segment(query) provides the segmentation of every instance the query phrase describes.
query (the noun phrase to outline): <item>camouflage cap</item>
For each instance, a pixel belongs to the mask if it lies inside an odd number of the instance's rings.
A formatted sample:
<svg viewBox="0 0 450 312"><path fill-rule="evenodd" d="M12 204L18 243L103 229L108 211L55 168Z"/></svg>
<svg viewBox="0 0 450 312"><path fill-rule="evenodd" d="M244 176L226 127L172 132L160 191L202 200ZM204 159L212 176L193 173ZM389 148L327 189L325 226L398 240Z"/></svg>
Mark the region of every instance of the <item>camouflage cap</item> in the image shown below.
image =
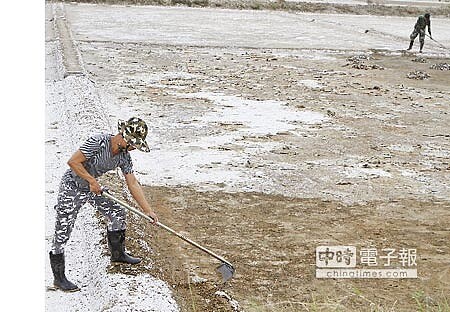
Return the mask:
<svg viewBox="0 0 450 312"><path fill-rule="evenodd" d="M128 121L118 120L118 130L119 132L127 143L139 150L145 152L149 152L150 148L145 140L148 133L148 128L145 122L141 119L136 117L131 117Z"/></svg>

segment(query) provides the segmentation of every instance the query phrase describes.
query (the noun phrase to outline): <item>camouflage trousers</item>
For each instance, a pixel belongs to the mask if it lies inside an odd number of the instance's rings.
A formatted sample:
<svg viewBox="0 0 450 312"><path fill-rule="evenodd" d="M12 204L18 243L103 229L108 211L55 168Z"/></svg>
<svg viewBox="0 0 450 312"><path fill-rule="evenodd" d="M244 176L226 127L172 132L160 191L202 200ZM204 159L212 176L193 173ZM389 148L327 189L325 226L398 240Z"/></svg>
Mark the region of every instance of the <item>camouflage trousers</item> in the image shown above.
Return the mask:
<svg viewBox="0 0 450 312"><path fill-rule="evenodd" d="M60 184L57 202L55 206L56 214L55 230L52 247L53 254L59 254L64 252L64 248L69 239L78 213L80 209L84 204L89 203L101 212L106 218L108 231L114 231L123 230L127 227L125 220L126 216L125 209L118 204L100 195L97 195L87 190L83 190L77 187L73 181L67 181L63 179Z"/></svg>
<svg viewBox="0 0 450 312"><path fill-rule="evenodd" d="M424 43L425 39L425 29L415 28L412 33L411 32L410 39L411 41L415 40L415 39L419 34L419 41L422 43Z"/></svg>

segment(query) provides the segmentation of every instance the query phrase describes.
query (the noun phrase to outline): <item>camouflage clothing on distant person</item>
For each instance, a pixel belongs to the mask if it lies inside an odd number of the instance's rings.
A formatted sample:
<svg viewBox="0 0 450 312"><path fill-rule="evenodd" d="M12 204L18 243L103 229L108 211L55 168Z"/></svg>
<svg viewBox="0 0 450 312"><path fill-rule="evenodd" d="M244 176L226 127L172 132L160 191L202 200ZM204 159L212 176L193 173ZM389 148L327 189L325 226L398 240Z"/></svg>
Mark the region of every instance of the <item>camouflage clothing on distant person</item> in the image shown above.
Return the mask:
<svg viewBox="0 0 450 312"><path fill-rule="evenodd" d="M431 30L430 14L428 13L427 13L426 14L419 16L414 27L414 29L410 36L410 44L408 49L406 50L411 50L413 46L414 42L414 41L419 34L420 50L421 53L424 45L425 37L425 32L427 25L428 27L428 32L430 36L432 39Z"/></svg>

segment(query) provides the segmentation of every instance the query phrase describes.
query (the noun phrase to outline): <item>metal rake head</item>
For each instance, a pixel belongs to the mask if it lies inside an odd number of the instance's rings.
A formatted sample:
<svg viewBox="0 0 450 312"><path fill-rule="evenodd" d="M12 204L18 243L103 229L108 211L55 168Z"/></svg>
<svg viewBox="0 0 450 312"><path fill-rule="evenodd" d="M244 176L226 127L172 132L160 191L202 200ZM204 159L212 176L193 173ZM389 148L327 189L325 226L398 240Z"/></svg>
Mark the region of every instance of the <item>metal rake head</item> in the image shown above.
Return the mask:
<svg viewBox="0 0 450 312"><path fill-rule="evenodd" d="M217 267L217 271L221 273L222 274L222 278L224 283L226 282L234 276L235 271L234 267L230 264L226 263L222 263L221 265Z"/></svg>

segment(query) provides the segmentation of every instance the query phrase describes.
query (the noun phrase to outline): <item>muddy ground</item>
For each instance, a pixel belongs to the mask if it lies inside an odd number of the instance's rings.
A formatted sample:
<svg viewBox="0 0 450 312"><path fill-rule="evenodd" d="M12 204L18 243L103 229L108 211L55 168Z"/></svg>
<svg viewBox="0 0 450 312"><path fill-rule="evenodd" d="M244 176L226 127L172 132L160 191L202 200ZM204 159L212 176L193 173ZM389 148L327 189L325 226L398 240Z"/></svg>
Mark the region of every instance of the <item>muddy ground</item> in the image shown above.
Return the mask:
<svg viewBox="0 0 450 312"><path fill-rule="evenodd" d="M161 123L185 124L186 128L159 135L170 143L184 140L198 114L214 109L210 101L197 98L183 98L168 91L179 87L187 94L205 89L240 95L246 99L265 100L278 99L293 109L320 111L329 118L328 122L265 136L243 137L244 142L282 144L270 151L250 152L237 144L208 147L225 152L232 150L242 153L243 162L211 164L230 170L240 169L254 176L254 190L260 184L267 187L267 191L225 191L221 183L207 190L183 186L145 186L145 192L154 204L162 221L227 258L236 266L236 277L224 286L214 270L217 262L181 241L138 220L129 223L133 236L130 249L139 256L142 240L151 245L153 262L150 272L171 284L183 311L234 311L229 301L215 294L219 290L224 291L246 311L448 311L450 300L450 204L449 200L450 154L449 129L450 71L430 69L431 64L450 63L449 59L410 53L375 51L362 55L349 52L309 50L295 53L272 49L247 50L228 48L176 47L139 44L85 42L80 45L87 69L99 85L114 81L114 89L122 101L150 101L152 116ZM315 278L315 247L324 244L382 248L407 246L418 249L418 279L408 280L321 280ZM157 73L181 71L191 76L163 79L152 85L131 83L120 78L118 69L135 73ZM213 123L208 128L196 130L213 136L237 131L244 125ZM133 274L148 270L145 261L141 268L112 267L111 272L120 271ZM419 71L429 74L429 78L423 80L411 78Z"/></svg>
<svg viewBox="0 0 450 312"><path fill-rule="evenodd" d="M145 189L160 204L159 215L169 224L223 255L237 267L235 278L223 286L214 270L218 263L161 231L147 228L152 234L152 238L146 239L155 252L151 255L156 259L152 272L173 286L177 299L184 311L232 311L228 302L215 295L216 291L223 290L239 303L244 311L412 311L422 306L438 311L438 307L445 307L450 289L450 272L448 264L448 203L439 201L425 202L401 200L389 202L375 202L365 205L344 206L337 202L249 193L198 192L188 188L154 188ZM315 247L324 244L336 245L351 244L362 246L417 246L420 257L418 264L420 280L320 280L315 278ZM196 284L198 277L208 280Z"/></svg>

